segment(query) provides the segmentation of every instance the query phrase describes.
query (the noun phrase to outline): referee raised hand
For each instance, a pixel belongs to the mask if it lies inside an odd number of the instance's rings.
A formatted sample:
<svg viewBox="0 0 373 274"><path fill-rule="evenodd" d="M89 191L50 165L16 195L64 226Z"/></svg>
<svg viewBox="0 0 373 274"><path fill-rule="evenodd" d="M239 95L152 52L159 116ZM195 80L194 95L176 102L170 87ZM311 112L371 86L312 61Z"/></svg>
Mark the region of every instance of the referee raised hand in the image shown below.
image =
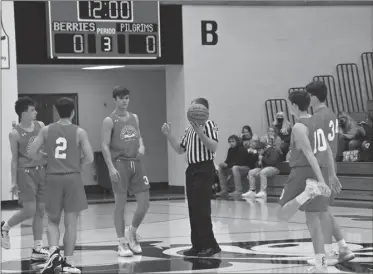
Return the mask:
<svg viewBox="0 0 373 274"><path fill-rule="evenodd" d="M218 145L218 129L216 124L211 120L207 120L205 124L201 126L196 123L190 121L191 125L187 128L180 142L171 133L171 128L170 124L166 123L162 126L162 131L175 151L179 154L186 153L186 160L188 164L186 172L186 188L188 204L191 233L191 238L192 248L184 252L184 256L192 256L209 257L221 251L221 250L214 236L211 218L211 206L212 186L214 181L215 171L214 161L215 155ZM210 103L204 98L198 98L192 101L192 104L201 104L208 108Z"/></svg>

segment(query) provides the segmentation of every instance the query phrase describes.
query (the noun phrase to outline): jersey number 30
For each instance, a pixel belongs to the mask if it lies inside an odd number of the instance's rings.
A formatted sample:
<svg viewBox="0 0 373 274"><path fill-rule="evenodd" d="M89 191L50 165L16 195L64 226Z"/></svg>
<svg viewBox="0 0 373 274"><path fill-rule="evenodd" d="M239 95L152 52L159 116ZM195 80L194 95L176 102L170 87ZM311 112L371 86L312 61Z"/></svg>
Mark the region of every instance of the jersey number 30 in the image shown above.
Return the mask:
<svg viewBox="0 0 373 274"><path fill-rule="evenodd" d="M313 153L315 153L325 151L327 150L327 144L325 134L323 130L324 129L316 129L318 130L314 131L314 149ZM339 126L338 124L338 120L335 121L335 122L332 120L330 120L329 125L330 130L331 128L331 132L328 133L328 141L330 142L334 140L338 131Z"/></svg>
<svg viewBox="0 0 373 274"><path fill-rule="evenodd" d="M66 158L67 140L63 137L59 137L56 141L56 145L57 145L55 149L55 158L58 159L66 159Z"/></svg>

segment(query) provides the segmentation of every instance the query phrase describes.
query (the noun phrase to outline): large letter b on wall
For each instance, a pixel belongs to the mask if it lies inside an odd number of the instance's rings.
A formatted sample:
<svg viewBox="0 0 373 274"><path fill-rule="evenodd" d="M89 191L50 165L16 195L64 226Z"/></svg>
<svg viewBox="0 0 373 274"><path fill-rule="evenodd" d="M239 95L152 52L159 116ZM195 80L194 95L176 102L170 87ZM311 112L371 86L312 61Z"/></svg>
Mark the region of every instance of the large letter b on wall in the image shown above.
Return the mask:
<svg viewBox="0 0 373 274"><path fill-rule="evenodd" d="M202 45L216 45L218 42L218 35L216 32L218 28L218 25L216 21L201 21L201 29L202 41Z"/></svg>

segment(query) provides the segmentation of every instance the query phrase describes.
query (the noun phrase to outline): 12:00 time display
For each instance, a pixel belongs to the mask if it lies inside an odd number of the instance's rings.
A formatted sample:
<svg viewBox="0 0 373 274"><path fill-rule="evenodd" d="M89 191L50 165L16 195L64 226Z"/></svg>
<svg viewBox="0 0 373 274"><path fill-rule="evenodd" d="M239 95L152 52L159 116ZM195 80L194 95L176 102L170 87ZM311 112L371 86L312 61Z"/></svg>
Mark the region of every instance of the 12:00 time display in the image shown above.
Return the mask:
<svg viewBox="0 0 373 274"><path fill-rule="evenodd" d="M78 1L78 12L79 20L90 21L101 20L129 21L133 21L133 10L131 1Z"/></svg>

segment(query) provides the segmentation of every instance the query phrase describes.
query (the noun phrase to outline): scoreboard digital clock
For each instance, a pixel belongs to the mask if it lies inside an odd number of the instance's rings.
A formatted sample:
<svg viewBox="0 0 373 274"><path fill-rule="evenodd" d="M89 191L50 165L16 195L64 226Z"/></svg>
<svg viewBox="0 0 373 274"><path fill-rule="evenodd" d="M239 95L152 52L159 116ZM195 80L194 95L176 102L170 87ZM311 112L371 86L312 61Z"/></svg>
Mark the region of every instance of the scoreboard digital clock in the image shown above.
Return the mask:
<svg viewBox="0 0 373 274"><path fill-rule="evenodd" d="M48 32L48 49L50 58L65 59L155 59L161 57L159 2L154 1L48 1L48 14L47 18Z"/></svg>

